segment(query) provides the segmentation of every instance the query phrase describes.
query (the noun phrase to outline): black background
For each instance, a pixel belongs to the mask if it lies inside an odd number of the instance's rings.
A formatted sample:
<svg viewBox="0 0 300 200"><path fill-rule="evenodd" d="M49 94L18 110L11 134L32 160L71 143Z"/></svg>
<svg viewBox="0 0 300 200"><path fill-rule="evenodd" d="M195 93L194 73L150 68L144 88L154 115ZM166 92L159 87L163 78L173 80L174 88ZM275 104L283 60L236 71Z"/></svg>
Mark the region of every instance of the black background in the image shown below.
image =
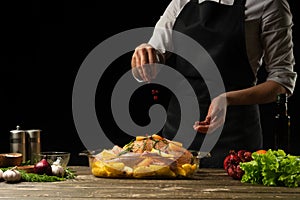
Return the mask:
<svg viewBox="0 0 300 200"><path fill-rule="evenodd" d="M78 156L79 152L85 149L79 138L73 121L72 110L72 96L73 84L78 70L81 64L90 51L104 40L116 34L133 28L154 26L168 4L171 0L159 0L143 1L139 0L123 1L77 0L62 1L45 0L41 1L10 1L1 7L1 33L1 60L0 77L1 105L0 114L1 118L0 127L0 152L9 152L9 132L19 125L24 129L41 129L42 150L67 151L72 153L70 165L87 165L87 158ZM130 69L130 54L123 56L114 63L100 80L96 97L96 108L103 113L108 113L103 117L99 117L99 121L104 130L113 133L108 138L121 145L127 142L129 137L123 134L110 118L110 103L109 99L111 90L118 79L126 70ZM136 108L130 108L137 123L142 124L148 121L142 117L152 103L151 89L158 88L165 93L164 88L154 85L140 89L142 93L135 95L136 101L141 103L136 103ZM300 139L298 110L296 106L299 95L298 86L296 86L295 93L289 100L289 113L291 117L292 139L292 149L295 154L300 154L300 149L298 143ZM261 112L264 135L265 148L272 147L272 131L274 111L274 104L261 105ZM296 12L295 1L289 0L294 19L293 35L296 64L295 69L298 73L299 47L299 18ZM260 76L260 81L264 81L265 73L261 69ZM167 99L161 98L160 103L165 104Z"/></svg>

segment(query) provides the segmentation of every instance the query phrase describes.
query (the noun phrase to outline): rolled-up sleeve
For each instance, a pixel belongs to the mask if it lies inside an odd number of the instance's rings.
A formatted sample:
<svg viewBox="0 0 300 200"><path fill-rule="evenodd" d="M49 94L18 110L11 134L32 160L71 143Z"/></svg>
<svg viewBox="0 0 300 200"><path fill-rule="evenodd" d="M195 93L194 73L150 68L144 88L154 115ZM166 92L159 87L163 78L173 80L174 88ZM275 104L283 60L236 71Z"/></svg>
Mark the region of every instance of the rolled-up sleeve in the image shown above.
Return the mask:
<svg viewBox="0 0 300 200"><path fill-rule="evenodd" d="M267 80L271 80L279 83L285 87L289 92L290 96L294 90L297 77L297 74L294 70L295 61L293 52L292 29L293 24L292 17L289 6L286 0L267 0L264 6L264 10L262 18L262 33L261 37L262 43L264 50L264 60L268 74Z"/></svg>

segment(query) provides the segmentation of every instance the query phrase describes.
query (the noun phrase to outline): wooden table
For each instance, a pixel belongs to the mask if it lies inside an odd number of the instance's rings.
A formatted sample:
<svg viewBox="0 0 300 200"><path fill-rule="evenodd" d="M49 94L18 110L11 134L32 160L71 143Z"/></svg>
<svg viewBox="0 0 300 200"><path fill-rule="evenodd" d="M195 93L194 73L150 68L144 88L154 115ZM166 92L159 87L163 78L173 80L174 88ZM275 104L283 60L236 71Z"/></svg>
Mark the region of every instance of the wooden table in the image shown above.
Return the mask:
<svg viewBox="0 0 300 200"><path fill-rule="evenodd" d="M186 199L277 199L300 199L300 187L296 188L278 187L270 187L259 185L245 184L231 178L221 169L200 169L194 180L156 180L134 179L123 179L101 178L94 177L91 173L89 168L84 166L75 166L70 168L76 171L77 175L76 179L71 179L66 181L56 182L45 182L41 183L35 182L22 182L14 184L9 184L5 182L0 182L0 199L18 199L16 200L28 199L32 200L39 199L99 199Z"/></svg>

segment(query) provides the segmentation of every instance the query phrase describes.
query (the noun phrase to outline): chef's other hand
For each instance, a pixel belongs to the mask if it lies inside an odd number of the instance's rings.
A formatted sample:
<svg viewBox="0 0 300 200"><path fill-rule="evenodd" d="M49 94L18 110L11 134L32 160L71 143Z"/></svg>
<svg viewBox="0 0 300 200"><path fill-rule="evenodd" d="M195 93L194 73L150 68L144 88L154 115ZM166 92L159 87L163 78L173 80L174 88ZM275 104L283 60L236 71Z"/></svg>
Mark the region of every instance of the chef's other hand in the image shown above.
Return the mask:
<svg viewBox="0 0 300 200"><path fill-rule="evenodd" d="M156 77L157 73L157 68L155 64L159 62L159 56L156 54L158 53L155 48L154 48L149 44L144 43L136 47L136 48L133 54L131 62L133 76L139 81L143 82L149 82Z"/></svg>
<svg viewBox="0 0 300 200"><path fill-rule="evenodd" d="M194 130L201 133L209 133L213 132L217 129L224 124L226 115L227 107L227 105L226 94L222 94L213 99L211 103L209 108L208 113L204 121L199 122L197 120L193 126Z"/></svg>

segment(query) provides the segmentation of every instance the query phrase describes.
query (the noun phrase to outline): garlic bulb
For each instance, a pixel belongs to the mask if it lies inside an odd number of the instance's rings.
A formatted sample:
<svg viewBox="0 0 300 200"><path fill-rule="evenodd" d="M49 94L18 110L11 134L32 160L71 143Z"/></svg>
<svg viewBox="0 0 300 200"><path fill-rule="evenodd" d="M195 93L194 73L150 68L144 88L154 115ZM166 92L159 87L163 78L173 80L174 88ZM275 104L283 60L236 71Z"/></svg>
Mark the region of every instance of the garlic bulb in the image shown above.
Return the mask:
<svg viewBox="0 0 300 200"><path fill-rule="evenodd" d="M3 176L3 172L0 168L0 180L1 180Z"/></svg>
<svg viewBox="0 0 300 200"><path fill-rule="evenodd" d="M51 165L52 170L52 174L59 177L63 177L63 176L65 172L64 168L60 165Z"/></svg>
<svg viewBox="0 0 300 200"><path fill-rule="evenodd" d="M53 162L53 165L60 165L61 163L62 158L61 157L57 157L57 160Z"/></svg>
<svg viewBox="0 0 300 200"><path fill-rule="evenodd" d="M52 170L52 174L59 177L63 177L65 172L65 170L60 164L61 159L59 156L56 161L52 163L54 164L51 165Z"/></svg>
<svg viewBox="0 0 300 200"><path fill-rule="evenodd" d="M19 171L13 168L8 170L7 170L3 173L2 177L5 181L10 182L16 182L21 180L21 175Z"/></svg>

